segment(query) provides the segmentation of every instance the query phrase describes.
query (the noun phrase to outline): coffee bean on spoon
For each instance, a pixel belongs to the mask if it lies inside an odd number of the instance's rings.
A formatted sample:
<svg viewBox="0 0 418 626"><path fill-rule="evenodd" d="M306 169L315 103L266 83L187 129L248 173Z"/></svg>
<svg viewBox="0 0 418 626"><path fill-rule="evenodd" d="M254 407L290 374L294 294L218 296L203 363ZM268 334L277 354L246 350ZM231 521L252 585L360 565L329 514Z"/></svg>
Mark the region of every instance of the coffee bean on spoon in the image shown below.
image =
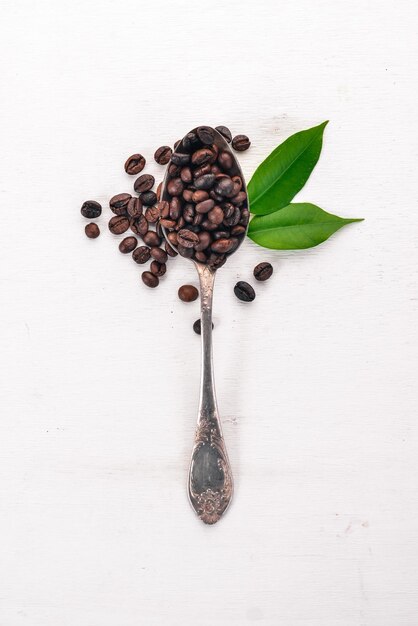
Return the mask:
<svg viewBox="0 0 418 626"><path fill-rule="evenodd" d="M151 247L160 246L161 244L161 239L155 231L147 231L142 237L143 240L145 244Z"/></svg>
<svg viewBox="0 0 418 626"><path fill-rule="evenodd" d="M132 254L132 257L135 262L139 264L143 264L147 262L150 258L150 248L147 246L141 246L137 248L136 248Z"/></svg>
<svg viewBox="0 0 418 626"><path fill-rule="evenodd" d="M162 165L166 165L170 160L170 158L172 154L172 149L168 146L161 146L161 147L157 149L154 155L154 158L157 163Z"/></svg>
<svg viewBox="0 0 418 626"><path fill-rule="evenodd" d="M173 258L177 256L178 254L166 240L164 246L168 256Z"/></svg>
<svg viewBox="0 0 418 626"><path fill-rule="evenodd" d="M221 126L223 125L215 127L215 128L223 137L228 143L230 143L232 139L232 135L230 130L225 126Z"/></svg>
<svg viewBox="0 0 418 626"><path fill-rule="evenodd" d="M193 248L194 245L199 243L199 237L196 233L189 229L181 229L177 234L178 243L185 248Z"/></svg>
<svg viewBox="0 0 418 626"><path fill-rule="evenodd" d="M116 215L126 215L129 203L132 197L130 193L122 193L114 196L109 200L109 205L112 212Z"/></svg>
<svg viewBox="0 0 418 626"><path fill-rule="evenodd" d="M141 276L142 280L147 287L153 288L157 287L159 284L159 280L158 276L149 271L144 271Z"/></svg>
<svg viewBox="0 0 418 626"><path fill-rule="evenodd" d="M147 192L147 191L151 190L154 185L155 181L154 175L147 174L143 174L135 180L134 184L134 188L137 193Z"/></svg>
<svg viewBox="0 0 418 626"><path fill-rule="evenodd" d="M244 151L248 149L250 147L251 143L249 139L246 135L236 135L232 140L232 146L234 150L239 151Z"/></svg>
<svg viewBox="0 0 418 626"><path fill-rule="evenodd" d="M133 251L136 247L138 242L136 238L132 236L128 236L121 241L119 245L119 249L121 253L126 254L127 254Z"/></svg>
<svg viewBox="0 0 418 626"><path fill-rule="evenodd" d="M128 217L115 215L115 216L111 218L108 224L109 230L114 234L118 235L124 233L129 228L130 224Z"/></svg>
<svg viewBox="0 0 418 626"><path fill-rule="evenodd" d="M140 154L135 154L130 156L125 163L125 171L131 175L135 175L142 171L145 166L146 161L144 157Z"/></svg>
<svg viewBox="0 0 418 626"><path fill-rule="evenodd" d="M211 173L207 173L197 178L195 178L194 183L196 190L207 190L211 189L215 182L215 174Z"/></svg>
<svg viewBox="0 0 418 626"><path fill-rule="evenodd" d="M200 318L196 320L193 325L193 329L196 334L201 335L201 320ZM214 329L214 325L212 322L212 329Z"/></svg>
<svg viewBox="0 0 418 626"><path fill-rule="evenodd" d="M97 219L101 215L102 211L102 207L98 202L89 200L84 202L81 208L81 212L82 216L88 219Z"/></svg>
<svg viewBox="0 0 418 626"><path fill-rule="evenodd" d="M210 127L206 126L201 126L196 129L196 133L198 138L203 144L208 145L212 145L215 139L215 134L214 130Z"/></svg>
<svg viewBox="0 0 418 626"><path fill-rule="evenodd" d="M255 278L259 281L265 281L269 279L272 275L273 271L273 269L272 265L268 262L262 262L255 266L253 273Z"/></svg>
<svg viewBox="0 0 418 626"><path fill-rule="evenodd" d="M85 226L85 233L88 238L93 239L97 238L100 234L100 230L97 224L95 223L90 223Z"/></svg>
<svg viewBox="0 0 418 626"><path fill-rule="evenodd" d="M184 302L191 302L197 300L199 294L198 290L195 286L191 285L182 285L178 290L178 298Z"/></svg>
<svg viewBox="0 0 418 626"><path fill-rule="evenodd" d="M240 281L236 283L234 288L234 292L237 298L245 302L250 302L254 300L256 295L253 287L244 281Z"/></svg>
<svg viewBox="0 0 418 626"><path fill-rule="evenodd" d="M180 167L184 167L185 166L189 163L190 159L190 155L176 152L174 152L171 157L171 162Z"/></svg>

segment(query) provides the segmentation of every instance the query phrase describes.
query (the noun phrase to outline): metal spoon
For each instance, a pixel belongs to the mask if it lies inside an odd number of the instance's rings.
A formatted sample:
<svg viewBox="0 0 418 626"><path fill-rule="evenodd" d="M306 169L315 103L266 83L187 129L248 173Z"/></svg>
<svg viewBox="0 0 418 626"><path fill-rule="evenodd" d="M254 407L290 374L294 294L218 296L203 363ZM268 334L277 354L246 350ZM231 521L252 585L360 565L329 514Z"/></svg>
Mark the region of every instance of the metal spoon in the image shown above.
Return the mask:
<svg viewBox="0 0 418 626"><path fill-rule="evenodd" d="M202 349L200 397L197 426L191 458L188 480L188 496L193 508L201 520L207 524L215 524L229 507L233 492L233 479L218 411L215 391L212 343L212 307L214 283L216 270L208 265L193 260L199 276L201 305L201 333ZM228 152L232 155L234 166L229 173L241 176L243 183L242 190L246 192L245 181L235 155L231 152L227 143L219 133L215 130L215 143L220 150ZM171 179L167 169L161 192L161 200L170 200L167 190L167 183ZM168 244L177 249L167 238L167 232L163 229ZM176 149L181 150L182 141Z"/></svg>

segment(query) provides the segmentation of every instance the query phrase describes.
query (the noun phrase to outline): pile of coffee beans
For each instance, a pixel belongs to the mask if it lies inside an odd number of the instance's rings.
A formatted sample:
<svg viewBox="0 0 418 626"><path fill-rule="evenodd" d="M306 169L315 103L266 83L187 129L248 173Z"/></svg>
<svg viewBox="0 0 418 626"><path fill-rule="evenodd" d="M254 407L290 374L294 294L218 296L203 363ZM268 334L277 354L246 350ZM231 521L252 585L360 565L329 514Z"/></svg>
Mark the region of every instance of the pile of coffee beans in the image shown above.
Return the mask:
<svg viewBox="0 0 418 626"><path fill-rule="evenodd" d="M168 169L164 196L158 206L160 213L160 224L164 229L172 246L181 256L209 265L215 269L221 267L244 239L250 216L245 185L236 160L221 138L231 141L230 132L226 127L219 127L219 132L208 126L201 126L186 135L171 155ZM232 146L239 150L247 149L250 143L247 137L240 135L232 139Z"/></svg>

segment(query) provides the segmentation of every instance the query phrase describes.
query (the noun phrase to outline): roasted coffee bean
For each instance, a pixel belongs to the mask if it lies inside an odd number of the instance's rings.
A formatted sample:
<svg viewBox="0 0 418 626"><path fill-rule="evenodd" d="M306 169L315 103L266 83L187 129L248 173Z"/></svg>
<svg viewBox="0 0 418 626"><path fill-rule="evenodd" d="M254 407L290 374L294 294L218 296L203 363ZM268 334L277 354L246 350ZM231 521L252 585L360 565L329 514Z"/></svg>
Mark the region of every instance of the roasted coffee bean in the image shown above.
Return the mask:
<svg viewBox="0 0 418 626"><path fill-rule="evenodd" d="M231 227L237 225L239 222L241 215L239 207L235 207L234 210L229 217L225 217L223 223L225 226L229 226Z"/></svg>
<svg viewBox="0 0 418 626"><path fill-rule="evenodd" d="M245 302L250 302L254 300L256 295L253 287L244 281L240 281L236 283L234 288L234 292L237 298Z"/></svg>
<svg viewBox="0 0 418 626"><path fill-rule="evenodd" d="M177 249L179 254L185 258L192 258L194 252L193 248L184 247L183 245L179 244Z"/></svg>
<svg viewBox="0 0 418 626"><path fill-rule="evenodd" d="M154 191L148 191L140 194L140 198L143 204L143 205L150 206L155 205L157 202L157 197Z"/></svg>
<svg viewBox="0 0 418 626"><path fill-rule="evenodd" d="M194 194L193 190L189 189L184 189L183 193L182 194L183 199L188 203L189 203L193 201L193 194Z"/></svg>
<svg viewBox="0 0 418 626"><path fill-rule="evenodd" d="M216 129L228 143L230 143L232 139L232 135L230 130L225 126L221 126L223 125L215 127Z"/></svg>
<svg viewBox="0 0 418 626"><path fill-rule="evenodd" d="M135 262L139 264L143 264L147 262L149 260L150 256L150 248L147 246L140 246L134 250L132 254L132 257Z"/></svg>
<svg viewBox="0 0 418 626"><path fill-rule="evenodd" d="M143 211L142 202L140 198L136 197L132 197L129 201L127 207L127 213L131 218L135 218L140 216L141 215Z"/></svg>
<svg viewBox="0 0 418 626"><path fill-rule="evenodd" d="M169 167L168 165L168 173L173 177L178 176L181 170L181 168L173 163L170 163Z"/></svg>
<svg viewBox="0 0 418 626"><path fill-rule="evenodd" d="M202 165L209 162L212 162L215 156L213 150L208 147L200 149L193 153L192 158L192 165Z"/></svg>
<svg viewBox="0 0 418 626"><path fill-rule="evenodd" d="M162 227L159 221L158 221L155 226L155 231L162 241L164 238L164 232Z"/></svg>
<svg viewBox="0 0 418 626"><path fill-rule="evenodd" d="M215 203L213 199L208 199L198 203L195 208L197 213L206 213L210 211L215 205Z"/></svg>
<svg viewBox="0 0 418 626"><path fill-rule="evenodd" d="M195 251L194 255L194 259L197 261L202 263L206 263L207 259L206 253L203 251Z"/></svg>
<svg viewBox="0 0 418 626"><path fill-rule="evenodd" d="M126 172L131 175L136 175L144 169L146 161L144 157L140 154L134 154L128 158L126 162L124 167Z"/></svg>
<svg viewBox="0 0 418 626"><path fill-rule="evenodd" d="M97 238L100 234L100 230L97 224L92 222L92 223L87 224L85 227L85 233L87 237L93 239Z"/></svg>
<svg viewBox="0 0 418 626"><path fill-rule="evenodd" d="M225 198L222 196L218 194L213 190L210 191L210 196L215 202L220 203L224 202Z"/></svg>
<svg viewBox="0 0 418 626"><path fill-rule="evenodd" d="M239 176L232 176L232 180L238 187L238 191L241 191L243 184L242 178Z"/></svg>
<svg viewBox="0 0 418 626"><path fill-rule="evenodd" d="M196 320L193 325L193 329L196 334L201 335L201 320L200 318ZM214 329L214 325L212 322L212 329Z"/></svg>
<svg viewBox="0 0 418 626"><path fill-rule="evenodd" d="M197 128L196 133L198 137L201 142L202 143L206 145L212 145L215 139L215 134L214 130L210 127L206 126L201 126Z"/></svg>
<svg viewBox="0 0 418 626"><path fill-rule="evenodd" d="M169 217L170 206L168 202L166 201L159 201L157 205L158 208L160 213L161 218L165 219Z"/></svg>
<svg viewBox="0 0 418 626"><path fill-rule="evenodd" d="M203 231L198 234L199 240L194 246L194 249L198 252L200 252L206 250L209 246L211 242L211 236L209 232Z"/></svg>
<svg viewBox="0 0 418 626"><path fill-rule="evenodd" d="M186 223L193 223L194 218L195 214L194 208L192 204L188 204L184 207L183 212L183 217Z"/></svg>
<svg viewBox="0 0 418 626"><path fill-rule="evenodd" d="M82 216L88 219L96 219L101 215L102 209L101 205L98 202L89 200L84 202L81 208L81 212Z"/></svg>
<svg viewBox="0 0 418 626"><path fill-rule="evenodd" d="M161 198L162 182L160 182L157 187L156 194L158 202Z"/></svg>
<svg viewBox="0 0 418 626"><path fill-rule="evenodd" d="M218 226L219 225L207 219L203 221L202 220L201 227L205 230L209 231L213 231L217 230Z"/></svg>
<svg viewBox="0 0 418 626"><path fill-rule="evenodd" d="M219 154L218 158L218 162L221 168L228 171L232 169L234 161L232 156L229 152L225 151L224 151Z"/></svg>
<svg viewBox="0 0 418 626"><path fill-rule="evenodd" d="M137 235L142 236L148 231L149 227L149 225L144 215L142 213L138 218L134 218L130 220L130 228L133 233Z"/></svg>
<svg viewBox="0 0 418 626"><path fill-rule="evenodd" d="M120 242L119 247L120 252L124 254L127 254L133 251L136 247L138 242L136 238L137 237L130 236L125 238Z"/></svg>
<svg viewBox="0 0 418 626"><path fill-rule="evenodd" d="M211 164L207 163L205 163L205 164L199 167L198 167L194 170L194 174L195 180L207 174L213 173L211 171Z"/></svg>
<svg viewBox="0 0 418 626"><path fill-rule="evenodd" d="M171 162L178 166L183 167L187 165L189 163L190 159L190 155L177 152L176 152L172 154L171 158Z"/></svg>
<svg viewBox="0 0 418 626"><path fill-rule="evenodd" d="M167 255L166 251L159 247L152 247L151 250L151 255L154 259L160 263L166 263L167 259Z"/></svg>
<svg viewBox="0 0 418 626"><path fill-rule="evenodd" d="M159 220L162 227L168 230L170 230L174 229L176 225L176 221L168 219L163 218Z"/></svg>
<svg viewBox="0 0 418 626"><path fill-rule="evenodd" d="M172 196L180 196L182 193L184 188L184 184L181 178L173 178L168 182L167 187L167 192Z"/></svg>
<svg viewBox="0 0 418 626"><path fill-rule="evenodd" d="M192 198L192 202L197 203L197 204L206 200L210 198L208 192L200 189L194 192L193 193Z"/></svg>
<svg viewBox="0 0 418 626"><path fill-rule="evenodd" d="M163 261L163 263L158 262L157 260L153 260L150 265L150 270L154 275L159 277L163 276L166 272L166 265Z"/></svg>
<svg viewBox="0 0 418 626"><path fill-rule="evenodd" d="M190 167L183 167L180 172L180 177L184 184L185 183L191 183L193 179L193 175L191 170Z"/></svg>
<svg viewBox="0 0 418 626"><path fill-rule="evenodd" d="M127 209L130 201L132 197L131 194L126 193L122 193L114 196L110 199L109 204L111 211L117 215L124 215L127 213Z"/></svg>
<svg viewBox="0 0 418 626"><path fill-rule="evenodd" d="M155 231L149 231L143 235L142 238L145 244L151 247L158 246L162 245L161 244L161 239Z"/></svg>
<svg viewBox="0 0 418 626"><path fill-rule="evenodd" d="M269 279L272 275L273 271L273 269L272 265L268 262L262 262L255 266L253 273L256 280L261 281L265 281Z"/></svg>
<svg viewBox="0 0 418 626"><path fill-rule="evenodd" d="M155 181L154 175L147 174L143 174L135 180L134 184L134 188L137 193L142 193L151 190L154 185Z"/></svg>
<svg viewBox="0 0 418 626"><path fill-rule="evenodd" d="M160 212L158 206L151 206L153 207L148 207L145 212L145 216L146 220L150 223L156 223L160 216Z"/></svg>
<svg viewBox="0 0 418 626"><path fill-rule="evenodd" d="M158 276L149 271L144 271L141 276L142 280L147 287L153 288L157 287L159 284L159 280Z"/></svg>
<svg viewBox="0 0 418 626"><path fill-rule="evenodd" d="M171 157L172 153L172 149L168 146L162 146L156 150L154 156L155 161L159 164L164 165L166 165L169 161Z"/></svg>
<svg viewBox="0 0 418 626"><path fill-rule="evenodd" d="M186 223L183 216L180 216L176 223L175 230L178 231L182 229L185 225Z"/></svg>
<svg viewBox="0 0 418 626"><path fill-rule="evenodd" d="M194 186L195 186L197 190L207 190L211 189L215 181L215 176L213 173L209 173L201 176L197 178L195 178L194 182Z"/></svg>
<svg viewBox="0 0 418 626"><path fill-rule="evenodd" d="M209 221L217 225L219 225L223 222L224 218L224 214L222 208L216 205L213 209L208 212L207 216Z"/></svg>
<svg viewBox="0 0 418 626"><path fill-rule="evenodd" d="M176 257L178 254L167 241L166 241L164 245L168 256L171 257Z"/></svg>
<svg viewBox="0 0 418 626"><path fill-rule="evenodd" d="M251 143L249 139L246 135L236 135L232 140L232 145L233 149L240 152L246 150L250 147Z"/></svg>
<svg viewBox="0 0 418 626"><path fill-rule="evenodd" d="M193 219L193 225L196 226L200 225L204 220L204 214L202 214L196 213Z"/></svg>
<svg viewBox="0 0 418 626"><path fill-rule="evenodd" d="M199 243L199 239L198 235L191 230L183 228L177 234L178 239L178 243L182 246L186 248L192 248L197 243Z"/></svg>
<svg viewBox="0 0 418 626"><path fill-rule="evenodd" d="M218 165L215 164L211 166L211 173L215 175L222 174L222 171Z"/></svg>
<svg viewBox="0 0 418 626"><path fill-rule="evenodd" d="M229 198L234 195L235 188L234 183L231 178L227 177L218 178L213 191L219 195Z"/></svg>
<svg viewBox="0 0 418 626"><path fill-rule="evenodd" d="M246 231L246 227L242 225L238 224L231 229L231 234L234 236L238 236L243 235Z"/></svg>
<svg viewBox="0 0 418 626"><path fill-rule="evenodd" d="M224 265L227 259L227 255L222 255L215 253L211 253L211 254L208 259L208 265L213 269L218 269Z"/></svg>
<svg viewBox="0 0 418 626"><path fill-rule="evenodd" d="M214 233L213 234L213 238L216 240L224 238L228 238L230 237L230 233L229 230L225 230L219 230Z"/></svg>
<svg viewBox="0 0 418 626"><path fill-rule="evenodd" d="M191 131L183 138L182 144L184 149L188 152L192 152L199 144L200 143L198 138L195 132Z"/></svg>
<svg viewBox="0 0 418 626"><path fill-rule="evenodd" d="M248 224L250 216L250 212L248 210L244 209L241 212L241 217L239 223L245 226Z"/></svg>
<svg viewBox="0 0 418 626"><path fill-rule="evenodd" d="M198 290L195 286L191 285L182 285L178 290L178 298L184 302L190 302L194 301L198 298L199 294Z"/></svg>
<svg viewBox="0 0 418 626"><path fill-rule="evenodd" d="M115 215L115 216L111 218L108 224L109 230L114 234L118 235L123 233L127 231L129 227L130 223L128 218L124 216Z"/></svg>
<svg viewBox="0 0 418 626"><path fill-rule="evenodd" d="M219 254L225 254L230 252L233 248L235 244L233 239L219 239L215 241L214 241L211 246L211 250Z"/></svg>
<svg viewBox="0 0 418 626"><path fill-rule="evenodd" d="M178 243L178 237L176 232L171 232L167 234L167 238L172 245L176 247L177 247Z"/></svg>
<svg viewBox="0 0 418 626"><path fill-rule="evenodd" d="M230 199L231 203L232 203L235 205L241 205L246 199L246 193L242 191L239 192L239 193L231 198Z"/></svg>

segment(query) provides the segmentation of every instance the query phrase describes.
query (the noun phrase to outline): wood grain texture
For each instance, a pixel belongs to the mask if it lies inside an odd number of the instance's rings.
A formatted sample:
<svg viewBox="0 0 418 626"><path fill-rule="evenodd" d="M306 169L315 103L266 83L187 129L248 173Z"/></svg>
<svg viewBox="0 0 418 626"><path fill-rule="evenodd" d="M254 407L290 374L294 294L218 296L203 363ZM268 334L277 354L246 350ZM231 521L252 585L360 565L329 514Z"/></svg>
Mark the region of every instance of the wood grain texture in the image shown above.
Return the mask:
<svg viewBox="0 0 418 626"><path fill-rule="evenodd" d="M192 626L260 624L268 626L416 626L418 618L417 373L417 130L416 115L417 5L412 0L286 1L178 2L3 0L0 33L2 84L0 174L0 286L2 302L0 336L0 626ZM140 283L138 267L117 251L118 239L108 234L104 217L98 221L104 233L95 241L85 239L79 207L86 198L106 203L111 194L132 190L132 180L122 170L126 157L139 150L151 160L148 172L162 176L151 155L159 145L173 142L197 124L224 124L251 137L253 145L240 159L246 176L284 137L329 118L321 160L298 198L345 217L365 217L365 222L348 226L320 247L302 252L277 253L260 249L249 240L218 274L215 296L215 357L218 400L236 485L234 502L226 517L214 528L199 524L186 499L186 479L198 401L200 344L190 327L198 315L198 304L185 305L175 297L179 284L197 281L192 266L177 259L158 290L149 291ZM257 299L250 305L236 301L231 290L236 281L250 279L253 266L264 259L274 263L274 278L257 286Z"/></svg>

